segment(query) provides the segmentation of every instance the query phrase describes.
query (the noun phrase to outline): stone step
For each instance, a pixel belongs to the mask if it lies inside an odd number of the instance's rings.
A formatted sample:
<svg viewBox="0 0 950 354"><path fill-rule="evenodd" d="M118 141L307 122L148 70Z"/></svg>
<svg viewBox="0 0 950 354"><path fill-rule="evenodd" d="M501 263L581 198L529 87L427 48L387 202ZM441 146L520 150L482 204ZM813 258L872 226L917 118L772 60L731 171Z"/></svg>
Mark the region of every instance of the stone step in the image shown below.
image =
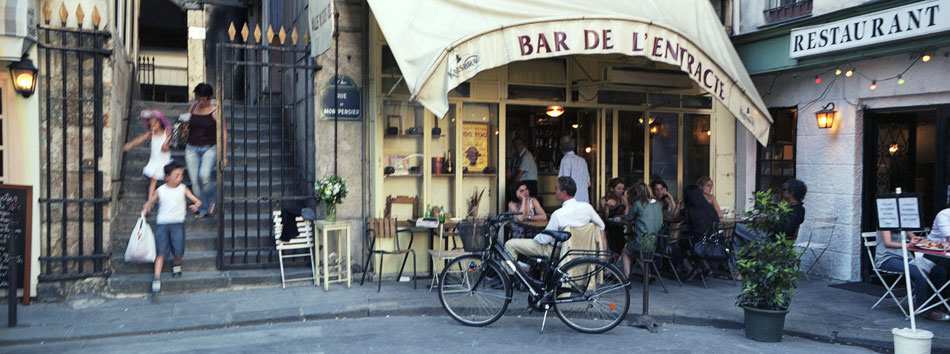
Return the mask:
<svg viewBox="0 0 950 354"><path fill-rule="evenodd" d="M186 267L181 278L172 278L169 273L164 273L161 278L162 286L162 294L196 293L259 287L272 287L281 286L280 269L239 270L223 271L189 271ZM150 294L153 277L151 273L136 273L134 274L113 274L107 281L107 291L115 295L138 296ZM293 278L309 276L311 272L309 265L285 267L285 273L288 278ZM288 283L288 286L313 286L312 282L301 281Z"/></svg>
<svg viewBox="0 0 950 354"><path fill-rule="evenodd" d="M264 166L271 162L291 162L293 157L291 149L285 148L283 152L278 149L270 151L265 150L261 151L257 150L237 150L229 149L229 162L240 163L240 166L249 165L256 165L260 164ZM140 169L146 165L150 156L150 151L134 149L126 153L126 168L133 168L137 167ZM175 150L171 152L172 159L182 164L185 164L185 152L182 150Z"/></svg>
<svg viewBox="0 0 950 354"><path fill-rule="evenodd" d="M185 246L186 252L216 251L217 232L187 232L186 228L186 244ZM131 236L132 228L125 230L115 230L110 244L113 254L119 253L124 254ZM156 224L150 224L154 232Z"/></svg>
<svg viewBox="0 0 950 354"><path fill-rule="evenodd" d="M211 271L216 270L216 251L202 251L190 252L186 250L182 258L182 263L183 269L190 271ZM117 273L153 273L153 263L129 263L124 261L124 249L120 252L113 252L113 256L111 260L112 269ZM168 258L166 265L169 271L172 262Z"/></svg>
<svg viewBox="0 0 950 354"><path fill-rule="evenodd" d="M272 216L269 211L264 212L266 213L242 215L235 214L233 223L230 215L226 215L225 225L240 230L247 228L251 228L256 229L259 225L270 225L272 221ZM196 220L191 217L186 217L185 222L186 235L191 233L202 232L217 232L218 228L218 216L216 215L204 219ZM120 233L120 235L126 235L130 234L139 218L138 213L141 209L139 208L133 212L128 214L124 213L116 217L111 225L114 230L128 230L128 233ZM155 224L155 215L154 211L147 216L147 220L153 227ZM268 210L262 207L262 211Z"/></svg>

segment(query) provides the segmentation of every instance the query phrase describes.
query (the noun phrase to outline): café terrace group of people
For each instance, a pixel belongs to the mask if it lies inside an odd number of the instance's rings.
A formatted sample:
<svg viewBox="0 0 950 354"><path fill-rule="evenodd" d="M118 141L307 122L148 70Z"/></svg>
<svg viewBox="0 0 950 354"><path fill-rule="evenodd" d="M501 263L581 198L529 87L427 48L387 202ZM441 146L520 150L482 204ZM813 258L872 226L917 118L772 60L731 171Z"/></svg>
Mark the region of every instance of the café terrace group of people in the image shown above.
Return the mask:
<svg viewBox="0 0 950 354"><path fill-rule="evenodd" d="M600 235L601 243L621 258L625 274L630 275L631 264L639 255L639 238L649 234L669 233L670 224L684 222L679 243L672 246L674 258L689 282L701 273L705 276L713 275L709 261L691 254L691 246L713 230L725 213L712 193L713 181L708 177L702 177L693 185L685 186L682 199L677 199L661 179L652 180L649 184L638 182L631 184L620 178L614 178L607 185L606 195L599 199L596 211L588 195L590 178L585 160L574 153L575 143L571 137L563 136L559 147L564 156L561 161L555 190L557 199L563 204L549 216L538 198L537 168L533 156L520 138L513 138L514 154L509 162L510 180L512 187L508 211L520 213L511 227L510 238L504 246L514 256L548 257L551 253L555 241L549 236L530 231L525 225L547 221L545 229L561 230L594 224ZM931 296L925 276L935 284L944 284L950 277L950 258L927 255L925 260L910 264L915 302L923 301ZM784 233L793 239L797 238L799 228L805 219L804 199L807 192L807 186L800 180L792 179L782 184L780 197L789 203L791 212L786 222L775 227L774 233ZM899 239L884 230L878 242L875 263L882 270L903 271ZM937 214L931 231L926 240L946 243L950 240L950 205ZM748 229L744 223L737 223L735 243L741 244L764 237ZM950 322L950 315L937 310L930 310L924 317L933 320ZM609 228L603 220L625 224L631 232ZM913 246L925 241L922 237L908 233L909 245ZM737 274L721 274L723 278L741 280ZM519 261L519 266L527 270L528 264Z"/></svg>
<svg viewBox="0 0 950 354"><path fill-rule="evenodd" d="M694 185L686 186L684 198L677 200L663 180L652 180L649 185L642 182L630 184L617 177L608 183L607 194L596 203L597 211L588 195L590 178L585 160L574 153L575 143L570 136L560 138L559 147L563 154L555 187L556 197L563 204L549 216L537 196L537 169L533 156L520 138L513 138L514 153L509 163L510 179L512 187L508 211L521 213L514 217L518 222L511 226L510 240L506 242L506 249L515 256L548 257L553 247L553 239L546 235L532 232L525 225L547 221L545 229L560 230L594 224L599 231L600 242L622 259L625 273L629 275L632 263L639 255L639 238L649 234L656 235L675 222L684 222L683 237L674 248L678 250L675 255L686 274L687 281L692 280L701 273L711 276L712 270L708 261L691 254L690 246L711 231L724 214L712 192L713 182L709 177L703 177ZM802 181L792 180L785 185L783 197L793 205L793 215L781 231L795 232L804 219L804 209L801 202L806 191ZM630 232L608 227L606 219L613 225L620 223L629 226ZM744 236L751 240L757 236L743 230ZM519 262L522 267L528 266Z"/></svg>

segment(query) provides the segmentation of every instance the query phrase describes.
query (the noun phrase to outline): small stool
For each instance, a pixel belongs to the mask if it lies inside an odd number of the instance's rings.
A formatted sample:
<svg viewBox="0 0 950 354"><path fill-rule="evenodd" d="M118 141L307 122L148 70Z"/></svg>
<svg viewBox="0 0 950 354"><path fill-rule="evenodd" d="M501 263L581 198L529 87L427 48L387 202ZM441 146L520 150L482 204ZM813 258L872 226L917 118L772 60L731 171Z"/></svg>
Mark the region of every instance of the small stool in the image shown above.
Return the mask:
<svg viewBox="0 0 950 354"><path fill-rule="evenodd" d="M321 275L323 279L325 290L329 292L329 283L346 282L347 288L351 287L350 248L350 223L342 221L330 222L323 220L316 220L316 227L320 235L320 239L316 246L318 251L322 247ZM329 266L328 233L334 230L338 241L337 249L338 259L337 265L333 266ZM330 280L331 275L336 279Z"/></svg>

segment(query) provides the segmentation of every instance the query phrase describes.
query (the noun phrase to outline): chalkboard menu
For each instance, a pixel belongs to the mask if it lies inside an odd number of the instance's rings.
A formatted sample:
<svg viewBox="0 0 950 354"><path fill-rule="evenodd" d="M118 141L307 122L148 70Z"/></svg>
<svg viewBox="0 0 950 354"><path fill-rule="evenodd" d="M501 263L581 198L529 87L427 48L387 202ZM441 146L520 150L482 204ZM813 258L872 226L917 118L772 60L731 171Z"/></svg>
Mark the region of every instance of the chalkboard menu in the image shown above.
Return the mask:
<svg viewBox="0 0 950 354"><path fill-rule="evenodd" d="M16 288L24 288L24 303L29 297L29 286L23 286L29 284L29 263L25 260L29 259L28 248L26 247L30 242L31 213L32 209L32 187L0 184L0 288L8 288L9 258L14 255L15 269L17 277ZM12 237L14 250L9 249L9 241Z"/></svg>

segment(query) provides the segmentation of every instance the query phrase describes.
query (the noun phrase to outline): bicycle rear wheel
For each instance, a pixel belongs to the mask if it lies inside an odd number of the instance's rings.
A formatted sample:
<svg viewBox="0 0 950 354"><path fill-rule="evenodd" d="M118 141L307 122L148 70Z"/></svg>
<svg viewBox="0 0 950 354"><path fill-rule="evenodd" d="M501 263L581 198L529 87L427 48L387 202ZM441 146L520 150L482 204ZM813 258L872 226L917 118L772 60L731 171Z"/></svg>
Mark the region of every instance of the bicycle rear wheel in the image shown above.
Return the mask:
<svg viewBox="0 0 950 354"><path fill-rule="evenodd" d="M494 322L500 318L506 310L511 298L511 287L510 280L497 262L492 261L484 262L481 255L468 255L454 258L446 267L441 274L438 288L440 301L446 312L454 319L465 325L472 326L485 326Z"/></svg>
<svg viewBox="0 0 950 354"><path fill-rule="evenodd" d="M558 315L565 324L575 330L586 333L602 333L614 328L625 318L629 307L629 291L621 271L614 266L603 260L596 258L581 258L570 261L559 269L562 273L554 307Z"/></svg>

